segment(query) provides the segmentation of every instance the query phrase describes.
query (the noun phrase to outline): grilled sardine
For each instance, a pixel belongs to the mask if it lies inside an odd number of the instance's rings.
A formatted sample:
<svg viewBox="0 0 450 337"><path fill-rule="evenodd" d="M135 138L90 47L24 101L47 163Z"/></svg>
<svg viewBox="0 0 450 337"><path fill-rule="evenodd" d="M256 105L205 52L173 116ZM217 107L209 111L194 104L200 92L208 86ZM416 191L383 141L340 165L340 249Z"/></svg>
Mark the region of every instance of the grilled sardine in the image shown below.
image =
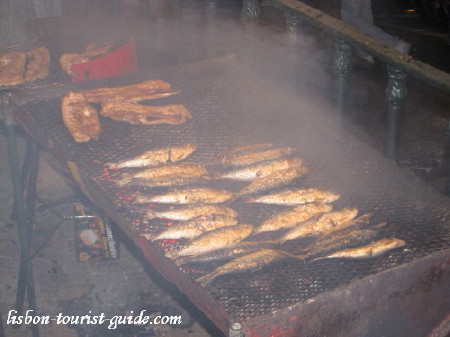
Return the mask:
<svg viewBox="0 0 450 337"><path fill-rule="evenodd" d="M179 258L174 262L178 265L181 265L189 263L217 263L233 259L250 253L264 249L272 249L276 247L276 243L270 242L256 242L250 241L246 242L240 241L237 245L216 250L211 252L190 257L183 257Z"/></svg>
<svg viewBox="0 0 450 337"><path fill-rule="evenodd" d="M173 239L179 239L183 238L190 239L197 237L206 232L214 230L219 228L236 225L238 221L234 218L226 215L216 214L208 214L199 216L185 222L179 223L181 224L171 226L166 230L158 234L152 238L152 240Z"/></svg>
<svg viewBox="0 0 450 337"><path fill-rule="evenodd" d="M251 197L244 198L243 201L247 203L258 203L288 206L314 202L330 203L336 201L341 195L328 191L312 188L306 189L288 190L266 195Z"/></svg>
<svg viewBox="0 0 450 337"><path fill-rule="evenodd" d="M235 166L246 166L265 161L277 159L288 155L293 153L297 150L291 147L286 147L282 148L270 149L264 151L251 153L240 153L236 155L227 157L223 159L221 163L224 165Z"/></svg>
<svg viewBox="0 0 450 337"><path fill-rule="evenodd" d="M210 283L218 276L245 271L252 271L259 270L272 263L278 261L291 257L296 258L295 256L284 251L268 249L264 249L259 251L248 254L235 259L221 266L220 266L210 273L195 280L203 287Z"/></svg>
<svg viewBox="0 0 450 337"><path fill-rule="evenodd" d="M221 203L231 199L235 196L232 192L225 190L214 189L205 187L193 187L191 188L187 188L175 190L162 195L148 196L139 196L133 201L136 203L147 203L151 202L156 203L185 204L206 203Z"/></svg>
<svg viewBox="0 0 450 337"><path fill-rule="evenodd" d="M158 178L149 180L143 179L136 179L129 182L124 181L118 182L122 185L127 184L134 186L140 186L155 187L153 188L160 187L177 187L196 184L197 185L204 182L208 180L208 176L202 176L198 177L176 177Z"/></svg>
<svg viewBox="0 0 450 337"><path fill-rule="evenodd" d="M301 159L295 158L291 159L282 159L260 164L258 164L230 171L226 173L219 175L217 179L228 179L242 181L250 181L260 177L264 177L278 171L294 167L301 167Z"/></svg>
<svg viewBox="0 0 450 337"><path fill-rule="evenodd" d="M272 189L278 187L287 185L291 183L302 176L307 173L308 169L305 167L294 167L286 169L276 171L269 175L257 178L248 185L241 189L238 193L239 196L245 196L243 195L253 194L264 191Z"/></svg>
<svg viewBox="0 0 450 337"><path fill-rule="evenodd" d="M107 163L106 166L109 168L127 168L150 167L157 166L169 163L173 163L182 160L186 158L196 150L196 146L191 144L184 144L180 146L162 148L153 150L147 151L140 155L133 158L114 162Z"/></svg>
<svg viewBox="0 0 450 337"><path fill-rule="evenodd" d="M185 221L189 220L198 216L207 215L223 215L228 216L233 218L237 216L237 212L230 208L224 206L218 205L202 205L202 206L178 208L171 210L159 212L150 211L146 213L145 219L160 218L168 219L172 220Z"/></svg>
<svg viewBox="0 0 450 337"><path fill-rule="evenodd" d="M232 246L241 241L251 234L254 226L247 224L243 224L239 225L231 226L218 229L205 233L191 241L187 246L178 251L172 251L167 253L167 257L172 258L183 256L188 256L201 254L222 248Z"/></svg>
<svg viewBox="0 0 450 337"><path fill-rule="evenodd" d="M254 234L264 232L270 231L274 231L286 228L291 228L298 224L308 220L319 213L330 212L333 208L331 205L322 203L310 203L308 204L300 205L291 209L278 213L269 219L265 221L255 228Z"/></svg>
<svg viewBox="0 0 450 337"><path fill-rule="evenodd" d="M202 177L207 176L208 172L206 170L202 165L193 163L181 163L177 164L173 164L156 167L143 170L136 172L128 173L124 173L118 182L120 186L128 183L133 180L156 180L176 178L198 178Z"/></svg>
<svg viewBox="0 0 450 337"><path fill-rule="evenodd" d="M352 221L351 220L355 218L358 212L356 208L345 208L340 210L328 213L323 214L317 219L313 219L303 223L301 223L290 230L283 235L281 237L278 241L282 243L286 241L311 236L317 235L329 232L343 228L352 225Z"/></svg>
<svg viewBox="0 0 450 337"><path fill-rule="evenodd" d="M393 249L404 247L407 243L403 240L394 238L384 238L364 246L353 248L346 249L330 254L326 256L317 258L313 261L329 258L338 258L361 259L367 259L377 257Z"/></svg>
<svg viewBox="0 0 450 337"><path fill-rule="evenodd" d="M216 158L215 162L221 164L232 159L233 158L240 155L252 153L269 149L273 147L273 144L269 143L263 143L261 144L250 144L233 147L221 154Z"/></svg>

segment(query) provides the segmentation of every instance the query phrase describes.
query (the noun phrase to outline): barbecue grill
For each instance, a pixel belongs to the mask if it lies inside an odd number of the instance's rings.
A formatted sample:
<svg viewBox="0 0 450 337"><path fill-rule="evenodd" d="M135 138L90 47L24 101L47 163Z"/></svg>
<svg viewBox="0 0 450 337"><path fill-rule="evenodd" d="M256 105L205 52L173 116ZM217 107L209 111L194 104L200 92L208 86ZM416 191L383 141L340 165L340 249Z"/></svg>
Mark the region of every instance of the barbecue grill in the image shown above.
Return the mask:
<svg viewBox="0 0 450 337"><path fill-rule="evenodd" d="M85 193L107 213L137 243L152 266L189 297L223 332L232 336L343 336L424 336L443 318L450 309L450 205L448 200L356 138L350 130L344 130L324 106L297 96L279 84L263 78L235 56L196 62L136 75L24 92L13 95L14 114L19 124L69 165ZM373 212L372 224L388 222L379 235L404 239L407 245L377 258L357 261L341 260L325 260L308 263L288 259L258 271L221 276L202 289L194 279L213 270L215 265L190 265L180 268L164 257L164 251L178 248L183 241L164 241L152 243L138 236L141 232L157 233L168 224L162 218L145 223L142 218L152 205L134 205L130 202L135 192L154 194L159 190L139 186L119 187L112 180L120 176L120 170L107 170L103 163L123 159L156 147L186 143L196 144L199 148L186 161L208 163L218 154L231 146L262 142L295 147L310 173L295 185L333 190L342 195L334 208L356 206L361 214ZM193 114L192 120L180 125L137 126L101 118L102 132L99 140L76 144L62 123L60 111L60 97L66 91L96 87L124 85L149 79L161 79L169 82L180 94L153 102L159 104L182 103ZM227 204L238 212L240 222L257 224L282 208L273 206L244 204L234 201ZM235 190L244 185L217 180L207 185ZM284 244L281 248L291 251L305 244L308 240L296 240ZM272 234L268 233L262 237L270 239Z"/></svg>

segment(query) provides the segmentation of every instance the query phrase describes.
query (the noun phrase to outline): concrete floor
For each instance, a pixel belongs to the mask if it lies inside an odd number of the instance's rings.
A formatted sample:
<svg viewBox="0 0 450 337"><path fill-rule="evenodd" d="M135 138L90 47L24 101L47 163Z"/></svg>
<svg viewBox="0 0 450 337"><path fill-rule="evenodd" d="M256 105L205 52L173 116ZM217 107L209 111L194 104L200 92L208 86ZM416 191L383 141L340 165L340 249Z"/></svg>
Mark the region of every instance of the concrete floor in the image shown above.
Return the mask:
<svg viewBox="0 0 450 337"><path fill-rule="evenodd" d="M123 315L131 310L137 312L144 309L153 314L182 315L184 321L194 323L186 329L167 326L154 326L147 336L194 336L198 337L219 336L195 310L185 309L187 302L152 271L141 265L127 248L122 247L120 259L93 263L77 263L73 249L74 231L71 221L63 223L47 241L49 235L63 216L71 215L72 201L48 209L44 205L76 195L67 179L55 171L56 164L48 154L42 154L39 173L37 213L32 247L32 251L45 244L33 261L33 265L39 313L54 316L60 312L69 315L104 312L106 316ZM427 87L421 83L411 80L409 84L409 95L402 119L399 165L418 174L440 191L444 190L445 182L447 147L448 97ZM0 160L0 305L7 337L27 337L32 335L27 327L15 328L6 324L7 313L14 308L19 256L16 222L11 218L12 196L7 160ZM372 68L368 69L357 66L350 79L356 89L350 91L349 116L365 128L365 140L382 152L385 123L384 90L386 78L383 67L377 64ZM180 61L164 43L167 23L159 21L146 22L143 17L133 23L133 29L139 30L137 41L142 50L140 65L156 67L174 64ZM318 80L319 84L315 83L305 90L315 90L326 99L330 98L330 75L325 75L326 67L323 63L329 59L327 43L320 34L308 31L302 34L302 65L311 65L312 59L320 59L321 67L306 71L302 68L302 78ZM41 336L55 337L68 336L133 336L136 331L129 327L113 330L97 326L74 326L53 325L41 327ZM236 52L242 44L236 42L242 31L236 28L239 22L231 17L237 14L237 7L232 3L224 12L220 30L231 34L222 38L216 49L216 53ZM264 58L266 52L282 39L282 29L276 24L264 23L263 32L254 39L256 47L254 63L258 65L267 63L267 74L271 77L270 66ZM185 46L194 44L200 46L203 20L197 6L192 5L186 12ZM184 54L183 62L203 58L205 49L195 48ZM427 34L416 34L413 54L421 48L426 49ZM414 29L399 28L385 22L386 27L402 34L412 34ZM2 133L0 137L0 158L7 158L6 144ZM279 13L265 11L265 18L280 20ZM24 140L19 138L20 154L24 153ZM446 34L436 33L439 45ZM271 58L275 59L281 54L274 54ZM445 57L444 49L440 57ZM300 88L305 88L304 84L300 83Z"/></svg>

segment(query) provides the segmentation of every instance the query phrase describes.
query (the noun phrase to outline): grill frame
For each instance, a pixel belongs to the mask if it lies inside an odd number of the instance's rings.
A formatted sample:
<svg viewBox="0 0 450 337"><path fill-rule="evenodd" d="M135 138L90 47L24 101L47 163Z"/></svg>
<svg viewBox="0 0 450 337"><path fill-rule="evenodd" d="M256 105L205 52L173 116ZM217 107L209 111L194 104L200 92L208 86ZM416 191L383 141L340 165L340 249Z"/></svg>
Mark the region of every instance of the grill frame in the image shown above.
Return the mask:
<svg viewBox="0 0 450 337"><path fill-rule="evenodd" d="M78 90L89 87L112 86L135 82L160 76L172 83L174 88L186 89L186 84L176 78L187 78L188 82L196 77L211 76L208 89L215 94L209 96L200 90L201 100L196 106L205 110L214 105L227 108L229 103L226 98L243 92L245 97L238 97L238 106L244 109L277 109L277 104L269 101L272 97L283 98L283 106L291 109L289 118L280 122L274 115L257 116L263 120L254 121L252 115L241 116L243 128L227 133L226 128L216 135L214 128L205 134L199 132L212 123L228 123L229 115L217 116L219 122L209 120L205 112L193 116L203 122L203 128L188 123L182 127L183 132L190 132L190 139L198 140L206 137L211 143L225 136L238 143L244 139L266 142L266 131L256 129L262 125L272 125L271 134L280 134L276 141L281 145L297 145L303 143L297 139L308 141L311 148L305 155L306 167L313 163L311 170L320 169L321 163L317 164L311 158L318 153L330 156L338 147L337 159L340 154L347 159L350 152L358 153L358 158L367 162L362 171L354 170L354 164L338 163L342 168L350 167L345 173L338 172L324 183L320 178L315 180L314 176L307 182L313 186L330 187L330 180L345 179L338 184L353 186L355 178L360 186L342 201L342 205L360 199L363 194L372 193L379 196L386 187L386 182L380 181L379 190L365 192L364 187L374 187L360 178L367 174L368 178L380 171L385 178L395 179L402 190L390 191L392 200L410 203L404 208L413 212L415 207L423 207L433 205L433 209L447 220L447 229L450 208L448 200L408 173L404 172L346 131L336 127L338 121L331 115L326 115L326 119L305 110L305 106L298 97L294 97L287 93L287 88L276 88L274 84L259 77L234 58L228 57L193 64L187 64L136 76L129 76L106 81L97 81L84 85L66 85L46 91L20 93L13 98L17 106L15 115L20 124L33 136L65 161L69 160L75 163L71 167L78 183L82 185L84 192L110 216L139 246L150 263L166 278L180 288L225 334L231 322L242 321L249 336L270 336L268 326L273 326L273 336L291 336L301 327L312 332L314 328L305 324L304 313L313 313L319 310L313 306L317 298L336 298L335 306L331 305L329 313L334 314L340 310L338 301L345 301L341 294L356 287L376 304L379 296L372 296L370 286L377 279L378 288L374 293L381 293L386 289L381 286L387 279L393 280L397 288L389 294L395 298L395 293L407 289L407 284L401 281L401 273L410 273L421 278L426 269L438 268L443 278L448 278L450 250L444 248L433 251L414 251L414 257L404 260L402 264L394 263L385 270L360 277L336 288L326 289L322 294L305 299L300 303L286 301L286 305L275 307L273 312L248 317L229 310L217 301L218 296L228 296L217 292L218 285L202 289L176 266L162 256L161 251L139 238L129 225L129 213L123 212L125 205L110 197L104 181L92 180L92 163L80 162L76 157L79 152L90 151L97 157L96 148L102 148L116 137L106 132L117 127L128 130L130 134L135 127L121 125L116 122L101 120L105 123L104 138L99 143L60 145L56 139L48 139L48 134L33 119L32 111L37 98L51 99L59 96L67 90ZM303 122L299 129L302 135L294 135L297 143L289 143L293 138L292 130L283 135L281 131L300 117L294 115L293 107L300 107L300 115L308 115L299 119ZM236 87L223 96L217 95L224 86L224 80L237 78ZM179 137L182 132L178 131L180 126L165 128L169 131L163 138L172 142L171 136ZM435 285L436 301L450 293L448 287ZM357 206L365 211L373 211L370 199L363 205ZM389 266L389 257L398 258L400 251L381 258ZM219 68L226 78L216 82L214 77ZM193 160L205 160L210 154L201 153ZM270 92L265 99L261 97L260 90ZM390 214L394 221L399 218L400 214ZM424 193L416 204L415 196ZM450 248L450 241L444 241L443 245ZM183 103L187 96L175 99ZM344 266L351 268L352 263L344 262ZM222 145L223 149L233 144L229 143ZM382 306L378 310L382 312L388 307ZM387 298L387 303L397 303ZM101 165L93 171L99 172ZM236 117L236 109L231 109ZM122 152L117 159L126 154ZM67 134L62 138L69 139ZM318 107L317 112L324 108Z"/></svg>

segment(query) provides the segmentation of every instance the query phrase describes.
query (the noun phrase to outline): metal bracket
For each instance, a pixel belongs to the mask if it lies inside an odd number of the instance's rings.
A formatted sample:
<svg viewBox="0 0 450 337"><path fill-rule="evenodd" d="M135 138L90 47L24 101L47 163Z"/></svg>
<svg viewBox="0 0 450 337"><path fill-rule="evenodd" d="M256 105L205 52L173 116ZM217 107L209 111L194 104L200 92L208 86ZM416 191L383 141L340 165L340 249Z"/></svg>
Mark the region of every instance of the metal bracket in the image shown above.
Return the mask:
<svg viewBox="0 0 450 337"><path fill-rule="evenodd" d="M238 322L232 322L229 328L229 337L245 337L244 327L242 323Z"/></svg>

